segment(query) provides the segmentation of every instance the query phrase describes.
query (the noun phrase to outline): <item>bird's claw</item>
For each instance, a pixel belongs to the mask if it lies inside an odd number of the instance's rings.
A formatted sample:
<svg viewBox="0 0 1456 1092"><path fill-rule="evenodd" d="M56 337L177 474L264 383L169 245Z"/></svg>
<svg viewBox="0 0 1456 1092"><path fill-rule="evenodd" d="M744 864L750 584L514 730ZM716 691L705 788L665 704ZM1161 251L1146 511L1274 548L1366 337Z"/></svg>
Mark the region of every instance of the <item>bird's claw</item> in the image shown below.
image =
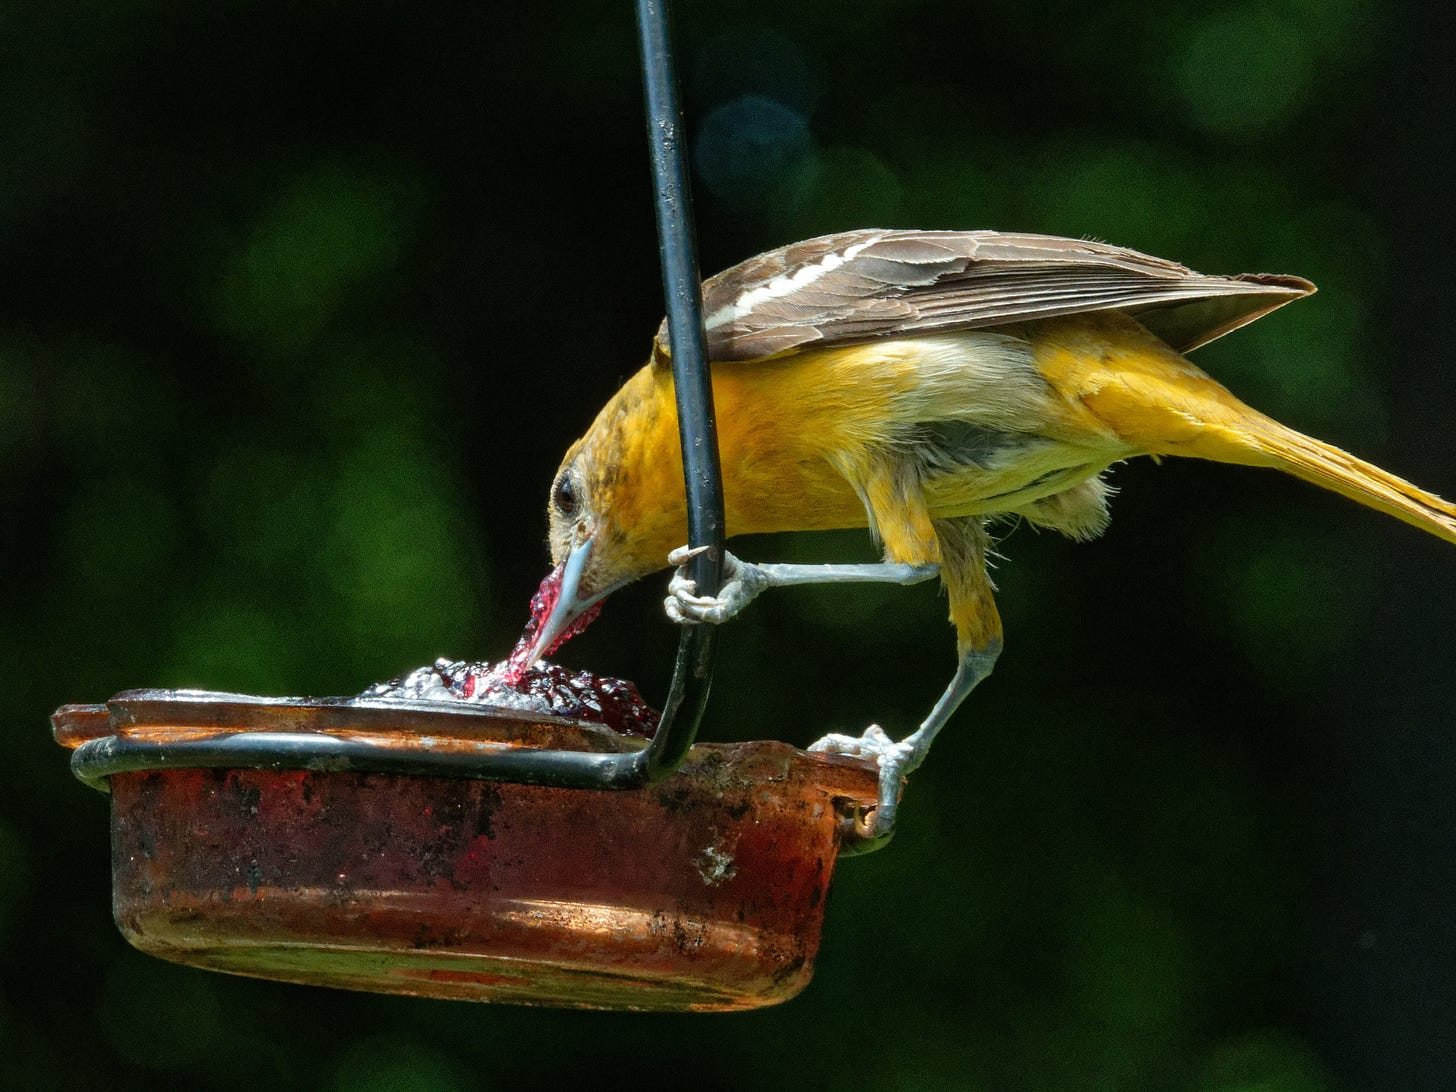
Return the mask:
<svg viewBox="0 0 1456 1092"><path fill-rule="evenodd" d="M695 547L684 545L671 551L668 556L668 565L680 568L693 559L709 551L712 546L704 545Z"/></svg>
<svg viewBox="0 0 1456 1092"><path fill-rule="evenodd" d="M709 547L682 547L671 551L668 563L678 567L669 584L669 594L664 602L665 611L672 621L679 624L720 624L736 615L769 585L768 577L759 567L743 561L725 551L723 569L723 584L717 596L698 595L695 581L687 570L687 564Z"/></svg>
<svg viewBox="0 0 1456 1092"><path fill-rule="evenodd" d="M870 834L876 838L886 838L892 833L904 779L916 766L921 755L912 743L892 740L880 726L871 724L860 737L831 733L816 741L808 749L812 752L839 754L853 757L874 758L879 769L878 801L871 817Z"/></svg>

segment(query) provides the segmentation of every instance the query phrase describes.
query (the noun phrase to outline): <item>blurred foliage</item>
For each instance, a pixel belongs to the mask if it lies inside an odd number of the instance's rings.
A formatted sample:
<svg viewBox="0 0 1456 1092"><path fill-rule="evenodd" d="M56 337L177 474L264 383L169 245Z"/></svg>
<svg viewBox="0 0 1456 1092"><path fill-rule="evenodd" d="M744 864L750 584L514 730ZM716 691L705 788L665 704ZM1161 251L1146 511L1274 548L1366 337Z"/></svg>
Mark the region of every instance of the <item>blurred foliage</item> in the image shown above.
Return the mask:
<svg viewBox="0 0 1456 1092"><path fill-rule="evenodd" d="M495 658L510 646L545 561L542 504L559 453L641 358L660 309L631 16L625 5L113 3L12 6L0 21L0 652L9 756L0 821L0 1084L12 1087L562 1088L1178 1089L1247 1092L1452 1087L1456 901L1450 637L1456 602L1449 549L1345 503L1257 471L1145 463L1118 468L1114 529L1087 547L1008 527L998 568L1009 651L914 779L894 846L840 870L815 983L789 1006L731 1018L669 1018L484 1008L310 990L186 971L130 952L109 923L105 803L72 781L44 726L53 707L146 685L343 694L441 655ZM1303 0L1189 4L724 1L678 5L705 270L799 237L860 226L997 227L1102 237L1219 273L1263 268L1309 275L1322 293L1200 353L1200 362L1261 408L1451 494L1456 378L1443 322L1452 283L1450 17L1413 4ZM913 725L945 682L953 651L934 590L797 590L766 598L727 631L706 736L811 739L829 729ZM564 657L663 691L675 635L660 619L660 580L626 592ZM872 557L862 533L744 541L745 557Z"/></svg>

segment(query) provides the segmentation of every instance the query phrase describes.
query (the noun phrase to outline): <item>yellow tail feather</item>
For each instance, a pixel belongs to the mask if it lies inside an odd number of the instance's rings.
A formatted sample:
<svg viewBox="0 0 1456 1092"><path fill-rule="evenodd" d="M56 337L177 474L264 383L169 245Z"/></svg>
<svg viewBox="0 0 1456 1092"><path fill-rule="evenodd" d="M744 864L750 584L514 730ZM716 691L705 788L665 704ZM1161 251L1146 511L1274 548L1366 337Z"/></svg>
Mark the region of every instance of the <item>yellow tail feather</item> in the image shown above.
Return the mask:
<svg viewBox="0 0 1456 1092"><path fill-rule="evenodd" d="M1401 520L1456 545L1456 506L1346 452L1300 433L1257 413L1252 420L1243 423L1248 442L1262 454L1266 464Z"/></svg>
<svg viewBox="0 0 1456 1092"><path fill-rule="evenodd" d="M1076 402L1130 447L1145 454L1192 457L1248 466L1270 466L1392 516L1456 546L1456 506L1346 452L1296 431L1244 404L1212 377L1128 319L1105 318L1047 325L1037 345L1037 365L1053 386L1076 397Z"/></svg>
<svg viewBox="0 0 1456 1092"><path fill-rule="evenodd" d="M1456 544L1456 506L1348 453L1300 433L1247 406L1207 374L1134 324L1104 320L1099 326L1079 328L1092 346L1080 346L1063 330L1056 331L1064 345L1054 340L1038 354L1038 363L1054 382L1077 393L1080 402L1125 441L1149 454L1188 456L1229 463L1272 467L1339 494Z"/></svg>
<svg viewBox="0 0 1456 1092"><path fill-rule="evenodd" d="M1178 414L1180 435L1176 444L1150 444L1151 453L1196 457L1220 462L1272 467L1394 517L1456 545L1456 506L1342 450L1293 430L1244 405L1223 391L1224 397L1211 400L1190 413L1186 404Z"/></svg>

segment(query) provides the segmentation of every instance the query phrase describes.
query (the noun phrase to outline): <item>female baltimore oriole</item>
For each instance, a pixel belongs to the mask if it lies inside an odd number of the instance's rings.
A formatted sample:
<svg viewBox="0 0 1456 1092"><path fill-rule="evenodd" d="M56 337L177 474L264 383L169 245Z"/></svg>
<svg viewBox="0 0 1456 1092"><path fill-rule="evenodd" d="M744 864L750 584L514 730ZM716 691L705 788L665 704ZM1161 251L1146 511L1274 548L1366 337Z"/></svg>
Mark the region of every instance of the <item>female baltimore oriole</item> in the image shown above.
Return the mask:
<svg viewBox="0 0 1456 1092"><path fill-rule="evenodd" d="M885 562L871 565L751 565L727 555L721 594L701 597L681 567L672 581L666 611L677 622L722 622L769 586L830 580L916 582L940 573L958 640L959 665L951 685L919 728L897 743L874 725L861 737L826 736L814 748L877 756L882 776L875 832L889 833L903 778L922 761L935 735L973 687L988 674L1002 647L1002 627L986 570L987 520L1012 515L1083 541L1100 533L1109 520L1103 470L1134 455L1178 455L1280 469L1456 542L1456 507L1372 465L1295 431L1248 407L1180 355L1315 289L1307 280L1284 276L1215 277L1119 247L1045 236L997 233L860 230L809 240L750 259L704 283L704 303L729 534L868 526L883 545ZM564 458L550 494L550 541L562 593L532 645L532 660L585 621L582 615L623 584L687 559L685 507L673 385L665 327L658 331L652 360L620 389Z"/></svg>

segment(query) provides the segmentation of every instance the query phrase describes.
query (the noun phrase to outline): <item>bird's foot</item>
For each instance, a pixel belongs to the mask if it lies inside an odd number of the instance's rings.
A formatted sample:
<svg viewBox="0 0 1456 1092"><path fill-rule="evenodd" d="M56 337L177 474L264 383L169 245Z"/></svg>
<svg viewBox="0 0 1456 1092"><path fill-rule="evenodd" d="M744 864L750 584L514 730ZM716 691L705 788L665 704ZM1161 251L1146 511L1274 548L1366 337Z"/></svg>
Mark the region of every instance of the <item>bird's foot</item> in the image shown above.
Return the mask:
<svg viewBox="0 0 1456 1092"><path fill-rule="evenodd" d="M687 569L688 563L708 547L680 547L669 554L668 563L678 567L669 584L669 594L664 603L667 615L673 622L681 624L720 624L738 613L771 584L767 575L760 567L744 561L725 551L724 556L722 586L717 596L698 595L695 582Z"/></svg>
<svg viewBox="0 0 1456 1092"><path fill-rule="evenodd" d="M859 736L831 733L812 743L807 750L814 752L839 754L855 757L872 757L878 759L893 753L899 745L879 726L872 724Z"/></svg>
<svg viewBox="0 0 1456 1092"><path fill-rule="evenodd" d="M832 733L814 742L808 749L812 752L840 754L855 757L874 758L879 768L878 801L871 818L869 833L874 839L886 839L892 833L904 779L919 763L923 756L920 748L910 741L894 741L880 726L872 724L858 737Z"/></svg>

